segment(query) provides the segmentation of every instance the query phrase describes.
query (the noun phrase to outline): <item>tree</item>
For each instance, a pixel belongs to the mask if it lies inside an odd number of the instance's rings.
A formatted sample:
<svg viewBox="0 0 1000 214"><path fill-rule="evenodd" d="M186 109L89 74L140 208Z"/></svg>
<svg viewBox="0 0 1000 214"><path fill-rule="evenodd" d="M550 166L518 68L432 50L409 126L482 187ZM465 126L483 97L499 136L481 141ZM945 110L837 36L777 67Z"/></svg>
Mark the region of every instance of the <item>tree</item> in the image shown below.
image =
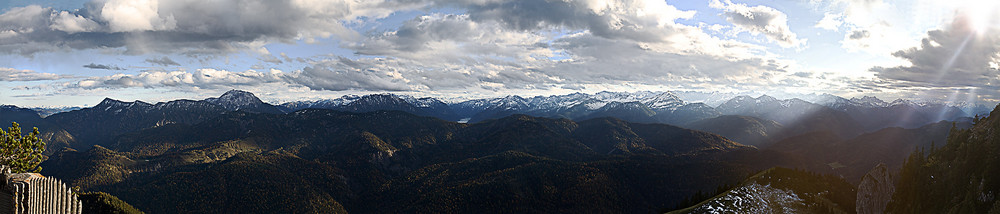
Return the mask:
<svg viewBox="0 0 1000 214"><path fill-rule="evenodd" d="M45 149L45 144L42 140L38 138L39 132L36 126L33 131L26 136L21 136L21 130L18 123L14 122L7 132L0 129L0 135L2 135L2 139L0 139L0 164L10 167L13 173L38 172L42 169L39 165L43 159L42 153Z"/></svg>

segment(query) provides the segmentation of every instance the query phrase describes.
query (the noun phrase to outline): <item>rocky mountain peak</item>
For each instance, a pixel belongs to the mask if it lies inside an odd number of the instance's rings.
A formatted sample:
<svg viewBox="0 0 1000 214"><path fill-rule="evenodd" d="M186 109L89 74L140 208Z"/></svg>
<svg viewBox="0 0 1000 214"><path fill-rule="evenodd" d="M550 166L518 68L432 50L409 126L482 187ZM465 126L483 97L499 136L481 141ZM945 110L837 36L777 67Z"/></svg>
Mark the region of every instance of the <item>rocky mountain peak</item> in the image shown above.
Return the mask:
<svg viewBox="0 0 1000 214"><path fill-rule="evenodd" d="M262 101L252 93L247 91L237 90L234 89L226 92L215 101L220 102L234 102L255 103L262 103Z"/></svg>
<svg viewBox="0 0 1000 214"><path fill-rule="evenodd" d="M249 92L238 90L230 90L221 96L217 98L209 98L205 100L210 103L218 105L228 110L238 110L244 108L250 107L257 106L264 103L260 99L253 94Z"/></svg>
<svg viewBox="0 0 1000 214"><path fill-rule="evenodd" d="M872 96L865 96L861 98L854 98L850 99L851 101L865 106L878 107L885 107L889 104L884 101L876 97Z"/></svg>
<svg viewBox="0 0 1000 214"><path fill-rule="evenodd" d="M863 178L861 184L857 187L856 210L858 214L869 214L884 213L886 206L892 198L895 188L892 177L886 164L880 163L866 174Z"/></svg>
<svg viewBox="0 0 1000 214"><path fill-rule="evenodd" d="M917 103L914 102L909 100L905 100L900 98L901 99L897 99L892 102L888 104L888 106L905 105L913 106L917 106Z"/></svg>
<svg viewBox="0 0 1000 214"><path fill-rule="evenodd" d="M770 102L774 102L778 101L778 99L774 97L767 95L762 95L757 98L756 99L758 103L762 103L763 102L765 103Z"/></svg>
<svg viewBox="0 0 1000 214"><path fill-rule="evenodd" d="M103 100L97 105L92 108L96 109L107 110L115 109L119 109L126 108L130 106L136 102L126 102L109 98L106 98ZM141 103L146 105L150 105L151 104Z"/></svg>
<svg viewBox="0 0 1000 214"><path fill-rule="evenodd" d="M110 98L105 98L96 106L94 107L101 106L109 106L123 104L128 104L125 102L121 101Z"/></svg>

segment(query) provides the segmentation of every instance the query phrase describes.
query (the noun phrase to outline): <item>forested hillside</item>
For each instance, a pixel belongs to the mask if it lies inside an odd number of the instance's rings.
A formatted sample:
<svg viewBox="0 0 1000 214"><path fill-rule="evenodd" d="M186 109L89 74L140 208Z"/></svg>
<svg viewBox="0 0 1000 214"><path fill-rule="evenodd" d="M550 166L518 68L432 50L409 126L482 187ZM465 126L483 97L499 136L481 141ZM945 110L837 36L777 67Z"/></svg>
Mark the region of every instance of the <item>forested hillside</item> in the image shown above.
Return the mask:
<svg viewBox="0 0 1000 214"><path fill-rule="evenodd" d="M1000 213L1000 201L997 196L1000 192L1000 117L996 108L990 116L975 121L975 125L969 129L953 129L947 140L947 144L937 148L923 148L912 153L907 159L901 170L895 193L886 211L892 213Z"/></svg>

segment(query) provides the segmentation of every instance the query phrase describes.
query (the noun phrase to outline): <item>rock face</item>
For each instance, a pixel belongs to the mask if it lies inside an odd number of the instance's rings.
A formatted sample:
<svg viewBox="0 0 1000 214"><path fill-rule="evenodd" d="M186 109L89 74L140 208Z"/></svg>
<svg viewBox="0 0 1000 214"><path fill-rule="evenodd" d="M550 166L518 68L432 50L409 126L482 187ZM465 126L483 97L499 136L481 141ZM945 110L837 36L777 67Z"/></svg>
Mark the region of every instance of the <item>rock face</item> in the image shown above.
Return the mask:
<svg viewBox="0 0 1000 214"><path fill-rule="evenodd" d="M856 210L857 214L883 213L888 203L891 199L895 189L892 178L887 166L883 163L876 166L864 176L861 183L858 187L857 195Z"/></svg>

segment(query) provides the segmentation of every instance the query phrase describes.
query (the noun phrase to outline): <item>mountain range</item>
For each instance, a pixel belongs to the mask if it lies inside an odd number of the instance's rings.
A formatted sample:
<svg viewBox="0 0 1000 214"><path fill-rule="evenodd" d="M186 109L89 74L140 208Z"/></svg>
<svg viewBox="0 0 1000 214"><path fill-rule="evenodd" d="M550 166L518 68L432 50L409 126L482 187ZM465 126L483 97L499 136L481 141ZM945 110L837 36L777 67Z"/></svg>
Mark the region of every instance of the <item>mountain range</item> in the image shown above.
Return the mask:
<svg viewBox="0 0 1000 214"><path fill-rule="evenodd" d="M808 210L820 207L844 211L850 210L853 190L826 191L796 180L821 181L830 186L858 185L876 164L891 172L908 167L906 152L953 140L950 134L979 123L960 107L899 101L888 103L872 97L815 103L799 99L780 100L769 96L738 96L716 106L686 102L669 92L575 94L526 98L515 96L450 103L436 99L387 94L344 97L328 100L270 105L248 92L232 90L216 98L151 103L106 99L96 106L43 116L34 110L12 106L0 106L0 121L19 122L24 127L40 127L48 148L43 168L49 174L83 190L108 192L140 209L151 213L188 212L437 212L460 213L494 211L537 213L566 212L650 212L691 205L682 201L705 200L700 193L738 183L726 198L797 194L801 200L788 205ZM775 169L753 176L756 172L774 167L809 169L810 173Z"/></svg>
<svg viewBox="0 0 1000 214"><path fill-rule="evenodd" d="M177 100L152 104L140 101L126 102L108 98L93 107L52 114L43 118L43 113L14 110L16 106L7 106L0 114L11 114L0 118L23 117L63 125L45 130L56 132L66 130L72 135L58 134L60 142L78 140L104 146L110 138L119 134L174 123L193 124L224 112L241 111L277 114L307 109L327 109L350 112L367 112L385 110L402 111L421 116L428 116L450 121L475 122L520 114L538 117L584 120L605 117L612 117L639 123L661 123L712 132L748 145L765 146L784 138L817 131L828 131L847 138L889 127L916 128L935 122L960 120L977 115L986 115L985 107L953 106L897 100L893 102L886 102L874 97L867 97L847 99L831 95L813 96L814 103L799 99L782 100L765 95L757 97L737 96L714 107L701 103L687 103L671 92L602 92L594 94L575 93L571 94L525 98L516 95L448 103L435 98L416 98L411 96L390 94L348 95L335 99L290 102L279 105L266 104L249 92L232 90L219 97L202 100ZM121 121L108 121L114 118L129 118ZM99 126L101 130L90 128Z"/></svg>
<svg viewBox="0 0 1000 214"><path fill-rule="evenodd" d="M710 130L732 139L739 139L741 143L760 146L772 143L783 138L816 131L830 131L847 138L889 127L915 128L941 121L953 121L988 114L989 109L982 105L974 106L966 105L956 106L900 100L886 102L874 97L867 97L847 99L827 94L813 97L814 103L797 98L782 100L765 95L754 98L749 96L736 96L714 107L701 103L689 103L670 92L605 92L593 94L575 93L566 95L538 96L527 98L514 95L502 97L448 103L434 98L415 98L407 95L375 94L362 96L350 95L335 99L291 102L279 105L283 111L288 112L310 108L328 109L352 112L364 112L380 110L398 110L418 115L435 117L450 121L475 122L519 114L541 117L580 120L604 117L613 117L632 122L645 123L661 123L707 131L704 126L721 127L708 124L730 121L725 118L715 119L729 115L744 116L746 120L753 120L758 122L744 124L751 126L726 125L727 130ZM728 133L761 132L756 135L768 138L732 135ZM768 124L769 128L754 127L758 124Z"/></svg>

